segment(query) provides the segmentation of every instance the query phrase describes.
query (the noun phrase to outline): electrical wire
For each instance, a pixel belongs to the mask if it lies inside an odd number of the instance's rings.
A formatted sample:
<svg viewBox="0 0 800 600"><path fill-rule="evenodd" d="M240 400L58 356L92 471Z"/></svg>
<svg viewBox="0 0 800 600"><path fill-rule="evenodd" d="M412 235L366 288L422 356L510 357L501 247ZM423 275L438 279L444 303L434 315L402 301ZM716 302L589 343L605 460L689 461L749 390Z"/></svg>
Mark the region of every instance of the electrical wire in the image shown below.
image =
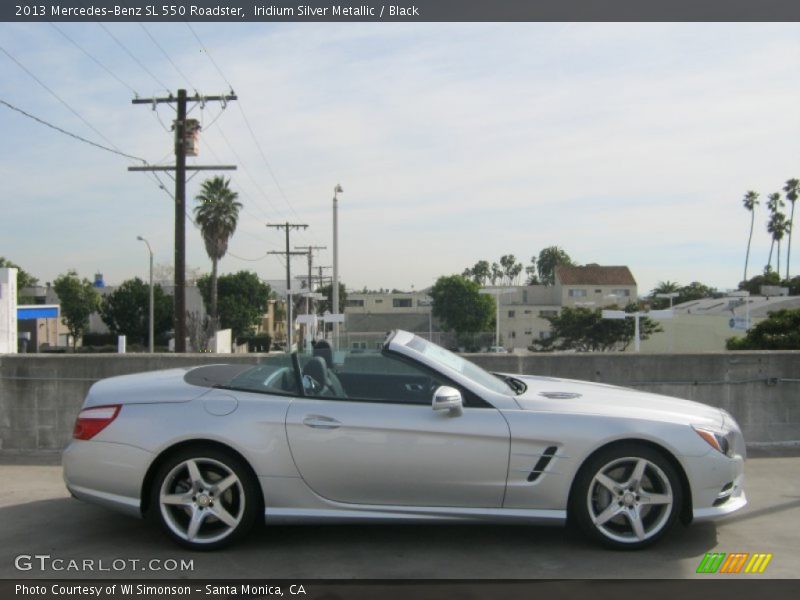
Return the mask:
<svg viewBox="0 0 800 600"><path fill-rule="evenodd" d="M170 56L149 31L143 23L139 22L138 24L153 43L157 47L180 76L185 80L189 87L196 91L196 87L192 85L191 81L189 79L177 65Z"/></svg>
<svg viewBox="0 0 800 600"><path fill-rule="evenodd" d="M9 108L39 123L77 140L108 152L134 160L139 161L146 165L148 164L146 160L140 157L134 156L102 145L87 139L77 134L73 133L33 115L22 109L13 105L5 100L0 99L0 104L4 105Z"/></svg>
<svg viewBox="0 0 800 600"><path fill-rule="evenodd" d="M99 136L107 143L119 153L123 154L116 145L91 124L64 100L43 82L15 57L10 52L0 45L0 50L10 59L35 81L55 98L74 115L82 122ZM143 160L137 157L136 160Z"/></svg>
<svg viewBox="0 0 800 600"><path fill-rule="evenodd" d="M131 51L101 22L97 20L97 23L116 43L123 51L147 73L163 90L169 90L169 87L167 86L154 75Z"/></svg>
<svg viewBox="0 0 800 600"><path fill-rule="evenodd" d="M135 89L123 80L108 67L99 60L69 36L53 22L48 23L63 37L78 49L119 83L133 93L135 97L139 97Z"/></svg>
<svg viewBox="0 0 800 600"><path fill-rule="evenodd" d="M188 22L184 22L200 46L204 54L208 57L210 61L217 71L221 78L225 81L232 93L233 93L233 87L229 80L227 79L217 63L216 62L211 54L200 39L191 24L187 21Z"/></svg>

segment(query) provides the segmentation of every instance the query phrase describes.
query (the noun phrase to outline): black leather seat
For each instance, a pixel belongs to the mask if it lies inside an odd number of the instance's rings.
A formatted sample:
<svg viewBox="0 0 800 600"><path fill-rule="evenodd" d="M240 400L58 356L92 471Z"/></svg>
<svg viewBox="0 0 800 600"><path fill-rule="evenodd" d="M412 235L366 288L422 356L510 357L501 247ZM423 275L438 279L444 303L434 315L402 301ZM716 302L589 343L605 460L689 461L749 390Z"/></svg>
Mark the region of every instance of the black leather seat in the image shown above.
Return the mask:
<svg viewBox="0 0 800 600"><path fill-rule="evenodd" d="M344 390L335 374L328 370L325 360L320 356L313 356L303 368L303 376L307 376L311 378L320 385L320 389L313 395L343 398L347 397Z"/></svg>

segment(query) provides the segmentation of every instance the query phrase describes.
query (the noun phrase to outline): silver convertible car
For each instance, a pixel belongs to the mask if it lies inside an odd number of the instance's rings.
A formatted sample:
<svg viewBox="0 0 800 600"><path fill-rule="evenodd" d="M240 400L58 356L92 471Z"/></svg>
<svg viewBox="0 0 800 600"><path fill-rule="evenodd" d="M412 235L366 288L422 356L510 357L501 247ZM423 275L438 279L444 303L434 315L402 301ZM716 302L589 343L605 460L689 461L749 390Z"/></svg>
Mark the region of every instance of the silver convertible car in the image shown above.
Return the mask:
<svg viewBox="0 0 800 600"><path fill-rule="evenodd" d="M268 523L349 522L509 522L539 524L573 523L595 540L613 548L642 548L660 539L676 522L720 518L746 506L743 484L744 439L735 421L727 412L698 403L606 385L553 378L489 373L463 358L405 331L390 332L380 350L335 354L324 341L309 355L272 355L258 365L212 365L107 378L93 385L75 424L74 438L63 454L64 477L69 491L77 498L155 520L176 542L194 549L216 549L246 535L262 518Z"/></svg>

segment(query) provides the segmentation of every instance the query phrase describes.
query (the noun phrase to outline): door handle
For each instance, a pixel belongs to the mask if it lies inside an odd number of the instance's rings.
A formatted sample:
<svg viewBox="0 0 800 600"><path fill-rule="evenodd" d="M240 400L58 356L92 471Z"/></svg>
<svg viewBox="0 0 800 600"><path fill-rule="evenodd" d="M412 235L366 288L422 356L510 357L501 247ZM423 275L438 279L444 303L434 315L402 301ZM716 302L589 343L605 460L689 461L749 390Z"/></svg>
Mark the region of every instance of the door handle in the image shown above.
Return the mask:
<svg viewBox="0 0 800 600"><path fill-rule="evenodd" d="M420 384L410 383L406 383L405 386L406 390L410 391L411 392L420 392L424 390L424 386Z"/></svg>
<svg viewBox="0 0 800 600"><path fill-rule="evenodd" d="M302 420L303 424L309 427L320 429L335 429L341 426L341 423L335 419L329 417L318 415L308 415Z"/></svg>

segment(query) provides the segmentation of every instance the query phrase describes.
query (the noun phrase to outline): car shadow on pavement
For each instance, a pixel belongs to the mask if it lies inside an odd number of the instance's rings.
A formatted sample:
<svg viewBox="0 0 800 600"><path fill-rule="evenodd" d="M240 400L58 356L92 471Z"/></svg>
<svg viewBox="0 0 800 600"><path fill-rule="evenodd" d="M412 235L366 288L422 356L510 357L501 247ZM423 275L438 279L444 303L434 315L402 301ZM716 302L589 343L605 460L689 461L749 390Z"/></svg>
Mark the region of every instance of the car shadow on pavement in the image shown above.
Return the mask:
<svg viewBox="0 0 800 600"><path fill-rule="evenodd" d="M0 507L0 523L4 524L0 548L0 577L119 577L266 578L495 578L561 578L642 577L670 578L683 576L676 564L702 555L717 545L717 530L714 524L702 523L687 528L679 525L655 547L637 552L614 552L591 543L571 528L512 525L410 525L310 525L258 527L254 533L230 548L215 552L190 552L169 541L154 524L69 498L58 498ZM15 558L20 555L46 554L67 560L102 559L107 567L116 559L141 561L136 567L100 572L37 570L21 572L15 568ZM192 559L193 571L174 574L140 568L142 564L153 559Z"/></svg>

